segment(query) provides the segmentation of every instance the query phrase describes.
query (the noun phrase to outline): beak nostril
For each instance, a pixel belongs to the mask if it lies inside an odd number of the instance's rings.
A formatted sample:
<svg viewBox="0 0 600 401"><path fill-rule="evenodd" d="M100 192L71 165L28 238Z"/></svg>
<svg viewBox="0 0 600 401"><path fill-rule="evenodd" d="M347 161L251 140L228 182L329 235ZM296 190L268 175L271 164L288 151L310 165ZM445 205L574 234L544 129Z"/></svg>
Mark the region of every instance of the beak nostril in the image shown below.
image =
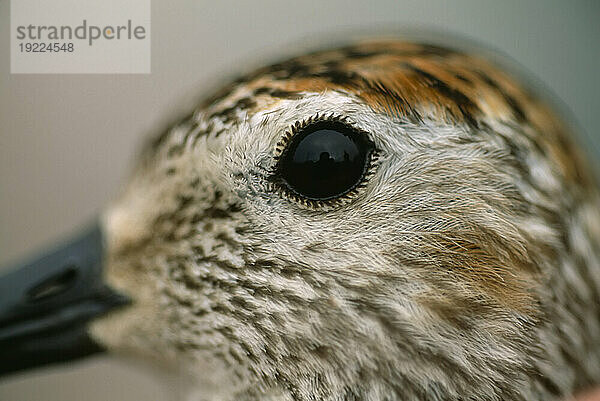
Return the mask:
<svg viewBox="0 0 600 401"><path fill-rule="evenodd" d="M34 303L42 301L65 292L75 284L78 274L78 268L74 265L67 265L62 271L44 280L44 281L27 291L26 295L27 301Z"/></svg>
<svg viewBox="0 0 600 401"><path fill-rule="evenodd" d="M84 357L103 350L88 334L88 323L112 310L129 304L130 300L123 295L112 290L102 279L104 244L101 228L95 224L86 232L61 246L47 252L34 260L27 262L0 277L0 377L21 370L58 362L64 362Z"/></svg>

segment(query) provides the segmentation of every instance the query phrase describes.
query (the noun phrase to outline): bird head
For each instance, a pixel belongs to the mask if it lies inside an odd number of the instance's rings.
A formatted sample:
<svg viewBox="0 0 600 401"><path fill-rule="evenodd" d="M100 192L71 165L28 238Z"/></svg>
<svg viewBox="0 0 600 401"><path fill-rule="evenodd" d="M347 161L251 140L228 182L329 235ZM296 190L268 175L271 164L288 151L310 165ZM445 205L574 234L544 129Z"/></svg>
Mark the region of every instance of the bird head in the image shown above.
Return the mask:
<svg viewBox="0 0 600 401"><path fill-rule="evenodd" d="M106 244L105 278L111 287L131 298L132 304L91 322L90 333L97 342L113 352L140 356L180 370L194 379L204 397L224 400L250 399L299 400L544 399L565 395L600 378L598 336L599 253L600 221L596 185L557 114L509 74L477 55L432 45L384 39L304 55L252 72L223 89L148 143L125 191L106 211L101 222Z"/></svg>

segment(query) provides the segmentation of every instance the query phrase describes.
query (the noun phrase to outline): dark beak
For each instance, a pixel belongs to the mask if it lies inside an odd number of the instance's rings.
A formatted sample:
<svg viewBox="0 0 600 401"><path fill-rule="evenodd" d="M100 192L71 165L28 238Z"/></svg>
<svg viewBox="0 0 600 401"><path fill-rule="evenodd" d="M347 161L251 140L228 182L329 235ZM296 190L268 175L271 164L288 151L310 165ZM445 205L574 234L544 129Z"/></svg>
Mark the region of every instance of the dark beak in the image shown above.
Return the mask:
<svg viewBox="0 0 600 401"><path fill-rule="evenodd" d="M34 367L78 359L103 350L100 346L92 341L87 332L87 322L104 314L115 308L129 304L128 298L113 291L102 282L103 237L98 225L63 246L48 252L38 259L14 269L0 278L0 376Z"/></svg>

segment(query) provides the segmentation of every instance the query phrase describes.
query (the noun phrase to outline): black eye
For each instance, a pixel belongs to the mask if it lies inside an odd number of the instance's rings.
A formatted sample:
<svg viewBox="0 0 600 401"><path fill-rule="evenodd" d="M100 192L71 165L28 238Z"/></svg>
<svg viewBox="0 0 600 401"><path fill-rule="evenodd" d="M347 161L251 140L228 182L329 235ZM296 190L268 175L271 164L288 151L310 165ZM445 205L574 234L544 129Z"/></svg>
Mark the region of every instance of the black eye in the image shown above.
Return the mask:
<svg viewBox="0 0 600 401"><path fill-rule="evenodd" d="M325 120L312 123L299 129L291 139L284 150L278 162L278 175L285 185L296 194L310 200L327 200L341 196L351 191L361 183L369 167L374 146L364 133L340 121L329 121Z"/></svg>

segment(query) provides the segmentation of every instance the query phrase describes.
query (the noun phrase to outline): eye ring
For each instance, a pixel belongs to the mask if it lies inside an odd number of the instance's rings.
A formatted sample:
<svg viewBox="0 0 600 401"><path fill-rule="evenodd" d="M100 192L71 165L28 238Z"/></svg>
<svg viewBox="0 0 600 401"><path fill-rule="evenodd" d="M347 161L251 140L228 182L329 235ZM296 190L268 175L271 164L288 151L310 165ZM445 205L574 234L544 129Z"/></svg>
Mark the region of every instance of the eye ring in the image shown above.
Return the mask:
<svg viewBox="0 0 600 401"><path fill-rule="evenodd" d="M349 202L366 186L367 182L373 175L378 164L379 153L370 137L369 133L349 122L348 118L334 115L325 116L317 114L305 120L296 122L290 129L285 132L275 148L274 163L270 180L276 190L282 197L308 208L319 209L335 207Z"/></svg>

